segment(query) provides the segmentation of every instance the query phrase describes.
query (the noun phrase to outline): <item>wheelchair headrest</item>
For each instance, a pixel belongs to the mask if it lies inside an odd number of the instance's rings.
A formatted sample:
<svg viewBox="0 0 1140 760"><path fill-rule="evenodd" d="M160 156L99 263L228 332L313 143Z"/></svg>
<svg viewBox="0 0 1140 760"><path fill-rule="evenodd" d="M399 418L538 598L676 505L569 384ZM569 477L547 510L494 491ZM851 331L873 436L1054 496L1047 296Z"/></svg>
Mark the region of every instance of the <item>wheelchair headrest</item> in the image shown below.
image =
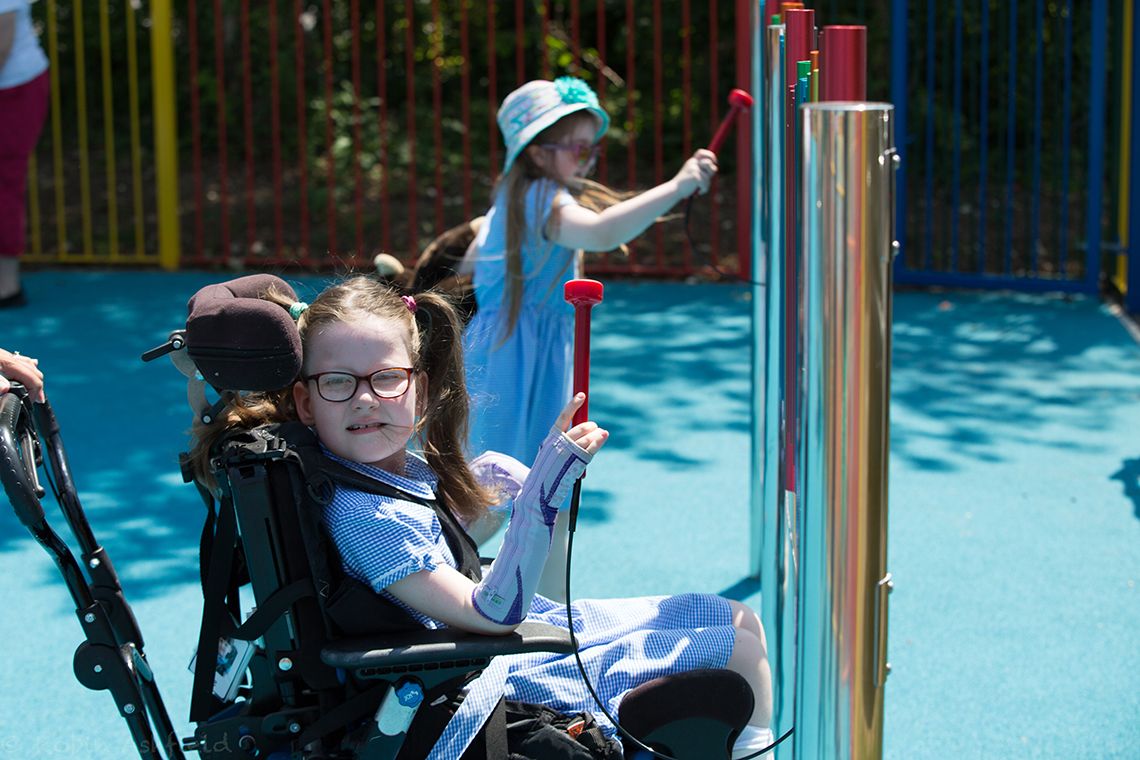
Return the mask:
<svg viewBox="0 0 1140 760"><path fill-rule="evenodd" d="M189 300L186 333L187 353L207 383L220 390L269 391L286 387L297 377L301 369L302 349L296 324L286 308L263 297L271 289L297 301L296 292L278 276L267 274L255 274L202 288Z"/></svg>

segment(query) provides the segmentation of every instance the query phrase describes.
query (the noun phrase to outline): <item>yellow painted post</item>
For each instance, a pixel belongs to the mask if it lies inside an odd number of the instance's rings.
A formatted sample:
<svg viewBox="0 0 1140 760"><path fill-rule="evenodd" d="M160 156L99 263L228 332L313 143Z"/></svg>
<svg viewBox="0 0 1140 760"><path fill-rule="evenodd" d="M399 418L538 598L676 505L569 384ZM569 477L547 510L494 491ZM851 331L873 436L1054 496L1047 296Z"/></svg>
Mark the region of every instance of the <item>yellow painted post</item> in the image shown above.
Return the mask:
<svg viewBox="0 0 1140 760"><path fill-rule="evenodd" d="M117 190L117 180L115 156L114 117L110 35L108 1L100 0L99 7L99 20L100 26L103 121L107 202L109 256L111 261L117 260L119 256Z"/></svg>
<svg viewBox="0 0 1140 760"><path fill-rule="evenodd" d="M1134 73L1132 69L1132 47L1135 42L1132 37L1133 19L1134 8L1131 2L1125 2L1123 12L1121 98L1121 121L1119 154L1121 166L1126 168L1120 172L1120 188L1118 194L1118 236L1122 250L1117 256L1117 265L1114 283L1120 293L1127 293L1127 273L1130 232L1129 227L1129 196L1130 192L1129 177L1131 138L1131 79Z"/></svg>
<svg viewBox="0 0 1140 760"><path fill-rule="evenodd" d="M126 2L126 9L128 70L128 86L130 117L130 149L132 172L132 197L135 244L135 257L142 262L145 252L143 188L141 168L141 143L139 105L136 18L133 2Z"/></svg>
<svg viewBox="0 0 1140 760"><path fill-rule="evenodd" d="M177 152L177 128L175 108L175 94L176 86L173 51L172 0L153 0L151 7L152 90L154 105L154 132L156 167L156 196L158 225L159 263L164 269L173 270L178 268L180 255L179 208Z"/></svg>
<svg viewBox="0 0 1140 760"><path fill-rule="evenodd" d="M72 13L76 82L77 124L79 147L78 160L80 179L81 214L83 247L79 257L89 261L94 257L90 189L87 100L86 85L85 37L83 19L83 4L81 0L72 0Z"/></svg>
<svg viewBox="0 0 1140 760"><path fill-rule="evenodd" d="M56 0L48 0L47 8L49 51L49 59L52 72L51 79L51 104L52 144L57 256L62 257L68 249L66 229L65 202L62 145L61 103L58 71L60 64L56 4Z"/></svg>
<svg viewBox="0 0 1140 760"><path fill-rule="evenodd" d="M34 258L42 255L42 239L40 226L41 222L40 214L38 168L35 152L30 155L27 184L29 220L28 224L30 235L30 252Z"/></svg>

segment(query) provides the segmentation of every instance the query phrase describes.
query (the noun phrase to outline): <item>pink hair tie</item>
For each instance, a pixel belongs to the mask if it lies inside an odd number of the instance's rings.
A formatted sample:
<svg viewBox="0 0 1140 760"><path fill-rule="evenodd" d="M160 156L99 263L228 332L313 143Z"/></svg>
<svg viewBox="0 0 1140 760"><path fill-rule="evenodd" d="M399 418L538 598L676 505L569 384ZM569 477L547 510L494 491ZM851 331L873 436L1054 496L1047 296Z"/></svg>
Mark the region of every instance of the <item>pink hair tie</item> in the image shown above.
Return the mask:
<svg viewBox="0 0 1140 760"><path fill-rule="evenodd" d="M407 295L401 296L404 303L410 312L414 314L417 310L417 304L413 296Z"/></svg>

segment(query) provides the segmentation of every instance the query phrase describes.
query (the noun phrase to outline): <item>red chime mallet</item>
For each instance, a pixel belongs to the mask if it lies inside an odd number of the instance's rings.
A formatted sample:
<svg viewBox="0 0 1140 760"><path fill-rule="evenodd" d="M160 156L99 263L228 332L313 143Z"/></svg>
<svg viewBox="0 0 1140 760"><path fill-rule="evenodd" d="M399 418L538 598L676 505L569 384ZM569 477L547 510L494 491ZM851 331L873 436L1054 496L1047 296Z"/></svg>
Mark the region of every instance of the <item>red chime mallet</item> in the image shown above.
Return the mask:
<svg viewBox="0 0 1140 760"><path fill-rule="evenodd" d="M586 400L573 416L572 424L576 425L588 420L590 358L590 330L591 308L602 301L604 289L601 282L588 279L574 279L567 282L564 287L564 299L575 308L575 327L573 381L573 391L575 395L579 392L586 392ZM571 497L570 513L568 529L571 534L575 531L581 490L581 478L575 482Z"/></svg>
<svg viewBox="0 0 1140 760"><path fill-rule="evenodd" d="M573 378L573 393L583 392L587 394L586 402L578 409L573 418L574 426L588 420L590 357L590 330L591 308L603 300L604 287L601 282L589 279L574 279L567 282L564 287L564 298L575 308L575 328Z"/></svg>
<svg viewBox="0 0 1140 760"><path fill-rule="evenodd" d="M741 89L732 89L728 96L729 110L721 122L707 148L710 152L717 153L727 136L738 114L750 110L754 103L753 97L747 92Z"/></svg>

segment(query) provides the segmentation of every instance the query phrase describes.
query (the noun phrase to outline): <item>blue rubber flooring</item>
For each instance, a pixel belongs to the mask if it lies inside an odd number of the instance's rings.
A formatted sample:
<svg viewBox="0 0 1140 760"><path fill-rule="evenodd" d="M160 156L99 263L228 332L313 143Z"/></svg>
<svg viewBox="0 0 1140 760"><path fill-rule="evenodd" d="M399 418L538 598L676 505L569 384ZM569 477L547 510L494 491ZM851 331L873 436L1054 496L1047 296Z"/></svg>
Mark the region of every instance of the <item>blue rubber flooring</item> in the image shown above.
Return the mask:
<svg viewBox="0 0 1140 760"><path fill-rule="evenodd" d="M893 760L960 758L1137 758L1140 749L1140 348L1115 316L1093 299L904 292L896 294L892 377L889 565L898 586L891 600L884 756ZM617 596L697 590L719 592L758 606L761 590L748 576L749 307L747 290L729 286L612 282L594 317L591 415L611 430L611 439L586 478L573 561L574 596ZM187 736L190 675L186 669L196 638L200 607L196 553L203 509L193 488L182 483L177 464L190 423L182 377L164 360L145 365L138 357L185 321L185 301L201 286L225 278L216 273L44 271L25 276L31 307L0 314L0 346L40 357L89 523L115 563L146 639L145 648L175 724ZM0 758L120 760L136 756L109 694L85 690L72 675L71 658L82 637L73 606L54 564L7 509L0 512ZM304 294L318 290L322 279L289 277ZM70 541L65 522L49 502L51 524Z"/></svg>

